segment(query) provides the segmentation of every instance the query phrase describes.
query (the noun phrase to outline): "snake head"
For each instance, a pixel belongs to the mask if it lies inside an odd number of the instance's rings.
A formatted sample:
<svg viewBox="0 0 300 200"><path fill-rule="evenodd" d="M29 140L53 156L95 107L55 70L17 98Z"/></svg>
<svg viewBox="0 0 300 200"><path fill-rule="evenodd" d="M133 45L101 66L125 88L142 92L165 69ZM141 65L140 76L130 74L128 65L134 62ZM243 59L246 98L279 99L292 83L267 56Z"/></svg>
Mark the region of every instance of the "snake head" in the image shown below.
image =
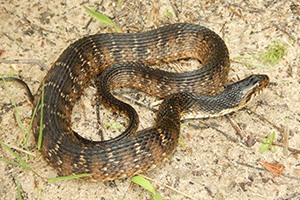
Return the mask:
<svg viewBox="0 0 300 200"><path fill-rule="evenodd" d="M243 99L241 102L241 104L245 105L245 104L249 103L252 99L263 91L268 85L270 81L269 77L266 75L252 75L240 81L242 90L241 91L244 95Z"/></svg>
<svg viewBox="0 0 300 200"><path fill-rule="evenodd" d="M217 109L212 109L213 112L218 113L220 114L218 115L224 115L237 110L243 107L256 97L259 94L268 86L269 82L270 81L268 76L266 75L251 75L251 76L232 84L228 86L226 86L225 90L220 94L216 96L217 98L215 99L221 99L220 103L215 103Z"/></svg>

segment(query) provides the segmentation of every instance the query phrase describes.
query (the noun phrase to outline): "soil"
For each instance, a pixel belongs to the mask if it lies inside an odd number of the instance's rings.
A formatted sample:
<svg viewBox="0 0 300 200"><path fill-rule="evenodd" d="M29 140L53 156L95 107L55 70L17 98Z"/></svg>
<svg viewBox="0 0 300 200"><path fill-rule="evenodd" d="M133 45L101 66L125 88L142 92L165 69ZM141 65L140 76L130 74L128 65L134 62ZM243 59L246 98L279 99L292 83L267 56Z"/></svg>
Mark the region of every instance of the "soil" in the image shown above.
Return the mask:
<svg viewBox="0 0 300 200"><path fill-rule="evenodd" d="M50 67L65 48L74 41L86 35L111 32L111 29L98 21L92 20L83 7L95 8L101 13L109 17L125 32L142 32L171 23L186 22L203 25L213 30L223 38L229 49L232 62L229 80L235 81L252 74L267 74L271 80L269 87L246 108L224 117L205 119L204 122L223 131L227 136L212 128L208 128L199 120L191 120L182 127L181 142L170 159L154 169L142 174L152 179L151 183L164 199L300 199L300 135L299 131L300 119L300 3L295 0L269 1L252 0L214 1L171 0L135 1L109 1L25 0L21 1L3 0L0 3L0 25L1 29L0 40L0 73L4 75L12 75L23 79L34 93L48 70L36 64L7 64L3 60L17 60L22 61L36 59ZM18 186L22 199L151 199L151 193L137 185L133 185L129 178L108 182L88 182L77 180L49 182L30 171L4 162L0 162L0 199L18 199ZM58 176L57 172L37 153L36 145L31 133L28 142L29 151L33 154L32 159L20 150L24 149L22 132L7 90L2 83L0 90L0 140L12 148L32 168L41 176L47 178ZM97 140L98 124L96 118L95 89L92 82L85 91L73 112L74 129L88 137ZM32 107L26 97L24 89L17 84L8 83L19 112L25 131L29 127ZM273 65L259 57L260 52L267 51L274 42L286 48L288 53L277 63ZM117 132L117 127L108 127L106 122L126 125L125 120L110 112L104 112L101 107L101 125L103 132ZM153 123L156 114L140 106L134 105L140 116L140 129L150 127ZM157 99L145 94L133 92L126 95L148 106L152 106ZM274 144L276 152L268 150L263 153L258 152L264 143L260 140L269 136L275 130ZM274 175L258 163L273 163L272 167L284 165L285 169L281 175ZM18 162L8 150L0 146L0 158ZM186 70L193 64L184 62L173 64ZM106 135L107 140L113 136ZM166 187L171 185L175 190Z"/></svg>

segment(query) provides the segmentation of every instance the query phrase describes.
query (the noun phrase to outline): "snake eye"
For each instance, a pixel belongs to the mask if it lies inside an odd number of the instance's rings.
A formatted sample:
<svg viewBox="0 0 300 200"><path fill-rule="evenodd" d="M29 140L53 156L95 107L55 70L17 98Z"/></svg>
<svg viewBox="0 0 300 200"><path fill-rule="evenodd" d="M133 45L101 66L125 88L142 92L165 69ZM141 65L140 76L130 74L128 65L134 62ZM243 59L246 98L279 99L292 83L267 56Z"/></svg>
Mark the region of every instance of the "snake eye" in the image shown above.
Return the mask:
<svg viewBox="0 0 300 200"><path fill-rule="evenodd" d="M257 76L253 75L249 77L249 84L252 85L257 85L255 84L259 83L260 80Z"/></svg>

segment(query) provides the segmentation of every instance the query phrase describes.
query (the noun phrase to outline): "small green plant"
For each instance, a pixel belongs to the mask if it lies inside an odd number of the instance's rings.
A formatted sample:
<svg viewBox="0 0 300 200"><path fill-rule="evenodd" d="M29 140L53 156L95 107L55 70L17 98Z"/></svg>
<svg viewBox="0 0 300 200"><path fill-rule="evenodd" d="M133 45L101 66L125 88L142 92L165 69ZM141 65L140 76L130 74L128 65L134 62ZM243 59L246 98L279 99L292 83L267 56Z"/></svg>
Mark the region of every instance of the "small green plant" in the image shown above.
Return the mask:
<svg viewBox="0 0 300 200"><path fill-rule="evenodd" d="M117 26L115 22L113 22L106 16L102 14L98 13L93 10L89 8L85 7L86 10L90 16L99 21L104 23L105 24L110 27L113 32L118 32L118 33L122 32L119 26Z"/></svg>
<svg viewBox="0 0 300 200"><path fill-rule="evenodd" d="M150 191L152 196L154 200L163 200L163 199L159 193L156 193L154 188L150 183L149 181L144 178L140 176L133 176L135 177L131 178L131 181L141 186L147 190Z"/></svg>
<svg viewBox="0 0 300 200"><path fill-rule="evenodd" d="M179 144L180 144L184 146L184 141L181 136L180 138L179 136L178 143Z"/></svg>
<svg viewBox="0 0 300 200"><path fill-rule="evenodd" d="M104 122L105 125L111 129L115 129L120 130L122 128L124 127L122 125L115 122L110 123L108 122Z"/></svg>
<svg viewBox="0 0 300 200"><path fill-rule="evenodd" d="M8 73L8 77L12 77L16 75L11 71Z"/></svg>
<svg viewBox="0 0 300 200"><path fill-rule="evenodd" d="M173 13L168 10L166 10L166 13L165 11L164 16L173 17Z"/></svg>
<svg viewBox="0 0 300 200"><path fill-rule="evenodd" d="M270 149L272 152L276 152L276 149L274 145L271 144L273 143L275 136L275 131L273 131L273 133L267 138L263 138L262 141L264 143L260 149L260 153L262 153L266 151L266 150L270 148Z"/></svg>
<svg viewBox="0 0 300 200"><path fill-rule="evenodd" d="M250 60L248 59L263 60L264 62L265 63L270 63L271 65L275 65L279 63L287 53L287 45L285 44L283 44L277 41L274 41L272 45L269 46L267 51L263 51L259 52L257 56L249 54L247 54L240 56L235 57L235 59L239 59ZM263 68L268 69L269 67L263 64L253 62L249 61L246 61L245 64L249 66L254 66Z"/></svg>
<svg viewBox="0 0 300 200"><path fill-rule="evenodd" d="M287 45L285 44L283 44L277 41L274 41L272 45L269 46L267 51L263 51L258 54L260 59L262 59L266 62L270 63L271 65L275 65L279 63L287 53Z"/></svg>

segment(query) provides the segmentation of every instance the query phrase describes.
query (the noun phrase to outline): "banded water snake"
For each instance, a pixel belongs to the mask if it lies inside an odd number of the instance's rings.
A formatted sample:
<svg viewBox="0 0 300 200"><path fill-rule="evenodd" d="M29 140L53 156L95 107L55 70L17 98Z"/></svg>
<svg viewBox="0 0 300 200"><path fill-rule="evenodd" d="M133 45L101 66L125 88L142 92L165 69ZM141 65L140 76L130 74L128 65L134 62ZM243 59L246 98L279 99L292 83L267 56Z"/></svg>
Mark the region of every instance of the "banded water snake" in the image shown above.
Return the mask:
<svg viewBox="0 0 300 200"><path fill-rule="evenodd" d="M180 128L180 120L184 112L189 109L191 100L199 95L212 95L218 93L219 89L227 82L230 62L227 48L224 42L216 33L202 26L185 23L179 23L166 26L150 31L142 33L131 33L121 34L113 33L92 35L80 39L69 46L60 56L46 75L34 97L33 105L37 105L41 98L43 87L44 93L43 113L39 104L33 123L33 131L36 142L39 139L41 118L43 134L42 138L41 153L49 163L61 173L65 175L82 174L93 174L82 179L94 181L111 180L125 177L139 172L148 170L158 165L171 155L177 145ZM137 67L141 65L152 65L174 61L183 58L194 58L200 61L202 65L200 69L179 75L172 75L168 77L163 73L153 73L158 77L156 81L152 78L146 83L133 83L134 87L144 90L142 86L148 87L145 91L161 97L169 96L161 105L157 115L156 124L151 128L135 133L138 121L136 112L122 104L119 108L119 112L128 116L130 122L126 131L121 135L111 140L95 142L83 138L71 129L71 115L74 104L80 97L84 88L95 75L100 74L114 64L114 70L122 65L133 65ZM242 95L249 93L243 105L251 99L258 90L265 88L269 81L266 75L252 77L247 81L254 86ZM124 86L131 86L134 79L128 78ZM230 109L223 113L218 111L217 115L224 114L234 109ZM145 78L149 75L143 75L139 77ZM113 106L109 102L107 106Z"/></svg>

